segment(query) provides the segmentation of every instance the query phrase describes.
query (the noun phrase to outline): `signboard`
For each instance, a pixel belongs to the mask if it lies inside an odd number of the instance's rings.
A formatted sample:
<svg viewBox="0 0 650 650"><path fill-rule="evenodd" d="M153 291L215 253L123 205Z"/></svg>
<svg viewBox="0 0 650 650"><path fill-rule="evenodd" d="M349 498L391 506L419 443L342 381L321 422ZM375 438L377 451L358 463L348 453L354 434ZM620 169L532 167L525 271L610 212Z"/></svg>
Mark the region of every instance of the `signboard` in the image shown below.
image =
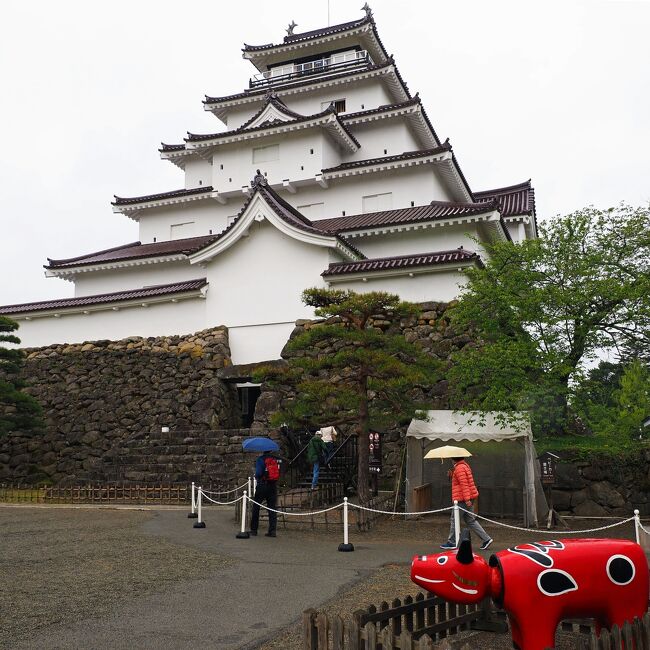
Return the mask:
<svg viewBox="0 0 650 650"><path fill-rule="evenodd" d="M545 452L538 457L540 465L540 476L542 484L547 485L551 485L555 483L556 477L556 462L560 457L550 452Z"/></svg>
<svg viewBox="0 0 650 650"><path fill-rule="evenodd" d="M369 452L369 470L371 474L373 473L377 474L381 472L382 468L382 458L381 435L376 432L371 432L368 434Z"/></svg>

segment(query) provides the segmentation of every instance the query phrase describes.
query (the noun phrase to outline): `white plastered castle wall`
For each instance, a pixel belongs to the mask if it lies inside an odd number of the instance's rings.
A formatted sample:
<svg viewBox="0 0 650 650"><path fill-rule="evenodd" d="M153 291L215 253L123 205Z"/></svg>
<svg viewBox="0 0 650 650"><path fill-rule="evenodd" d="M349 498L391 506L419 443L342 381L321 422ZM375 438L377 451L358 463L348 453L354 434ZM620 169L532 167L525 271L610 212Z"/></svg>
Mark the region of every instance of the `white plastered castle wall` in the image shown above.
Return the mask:
<svg viewBox="0 0 650 650"><path fill-rule="evenodd" d="M292 330L296 319L313 317L313 311L301 302L301 291L312 286L326 286L320 276L331 261L338 261L327 248L307 244L286 236L265 220L252 224L246 237L242 238L208 264L206 271L210 286L207 299L207 321L213 323L224 323L229 327L232 358L234 363L245 363L278 357Z"/></svg>
<svg viewBox="0 0 650 650"><path fill-rule="evenodd" d="M142 260L142 265L125 268L112 269L78 274L75 280L75 297L79 297L137 289L149 286L168 284L206 277L203 269L191 266L187 260L170 263L147 263L147 260Z"/></svg>
<svg viewBox="0 0 650 650"><path fill-rule="evenodd" d="M302 115L313 115L324 110L323 104L342 99L346 100L346 113L362 111L393 103L395 101L379 78L374 77L353 83L340 83L310 90L304 90L295 94L278 94L279 99L291 110ZM265 97L261 94L258 101L228 108L228 113L226 126L228 130L236 129L249 120L261 107Z"/></svg>
<svg viewBox="0 0 650 650"><path fill-rule="evenodd" d="M371 122L353 125L349 127L352 133L362 145L357 152L345 157L342 162L370 159L401 154L407 151L412 151L420 149L421 145L415 138L405 121L404 116L379 119Z"/></svg>
<svg viewBox="0 0 650 650"><path fill-rule="evenodd" d="M461 271L457 270L438 271L422 273L421 269L413 268L413 277L405 275L391 277L378 274L368 274L366 281L360 278L332 283L330 287L338 289L349 289L361 293L373 291L383 291L398 294L402 300L415 302L438 301L446 302L458 297L461 288L468 281Z"/></svg>
<svg viewBox="0 0 650 650"><path fill-rule="evenodd" d="M205 328L205 299L194 298L172 303L170 298L168 302L152 304L145 308L140 305L129 307L120 307L118 311L103 309L95 312L92 306L88 306L89 314L73 313L65 314L62 309L58 318L50 314L43 316L34 315L30 321L20 318L18 334L21 341L21 347L37 347L59 343L76 343L106 339L117 340L131 336L156 336L195 332Z"/></svg>
<svg viewBox="0 0 650 650"><path fill-rule="evenodd" d="M389 170L370 174L360 174L328 181L328 190L315 185L300 187L295 195L283 194L283 198L295 206L323 202L322 218L331 218L346 215L359 214L363 212L363 196L391 192L391 209L411 207L412 202L415 206L428 204L433 200L450 200L448 192L435 172L432 165L414 165L414 166ZM320 218L314 215L314 219Z"/></svg>
<svg viewBox="0 0 650 650"><path fill-rule="evenodd" d="M205 235L220 233L227 225L228 217L236 214L243 203L243 199L235 205L223 205L210 198L143 210L139 216L139 240L144 244Z"/></svg>

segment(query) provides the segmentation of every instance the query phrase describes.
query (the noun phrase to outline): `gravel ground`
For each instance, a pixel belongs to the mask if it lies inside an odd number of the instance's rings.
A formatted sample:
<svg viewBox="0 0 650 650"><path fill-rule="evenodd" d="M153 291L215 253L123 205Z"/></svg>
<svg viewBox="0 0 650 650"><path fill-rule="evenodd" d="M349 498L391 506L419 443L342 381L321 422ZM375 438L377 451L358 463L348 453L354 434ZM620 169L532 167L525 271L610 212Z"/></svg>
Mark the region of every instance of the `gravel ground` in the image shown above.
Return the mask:
<svg viewBox="0 0 650 650"><path fill-rule="evenodd" d="M151 537L140 532L141 525L152 517L152 513L132 510L111 510L93 511L84 509L25 508L0 506L0 610L2 617L0 628L0 648L8 648L18 641L27 639L40 630L54 624L66 624L92 616L102 616L114 609L117 603L121 605L155 592L159 592L180 581L202 577L213 569L225 566L229 559L158 539L153 543Z"/></svg>
<svg viewBox="0 0 650 650"><path fill-rule="evenodd" d="M148 534L155 513L133 510L4 507L0 505L0 610L2 617L0 628L0 648L10 648L35 636L51 633L48 629L108 616L125 607L133 607L151 594L171 594L193 579L202 579L227 566L239 571L240 562L226 545L216 547L204 536L205 548L184 544L182 538ZM325 597L312 605L318 610L348 618L354 610L417 593L417 588L410 581L408 564L388 564L376 570L360 566L373 548L404 545L427 553L445 539L448 531L448 517L421 519L386 519L377 523L370 533L362 536L351 530L351 541L356 545L360 567L356 574L360 581L341 588L334 598ZM331 527L330 531L281 529L277 533L289 543L288 551L294 542L302 549L316 548L338 544L341 535L339 527ZM263 650L297 650L301 648L300 611L295 611L295 623L259 646ZM537 532L515 532L488 524L484 527L496 540L486 555L525 540L531 541L548 536ZM498 650L511 647L509 636L467 632L466 639L471 648ZM607 531L603 536L632 538L633 526L627 525ZM570 522L573 528L584 529L608 523L594 520L574 521ZM162 647L154 630L146 648ZM569 648L566 634L562 636L557 648ZM562 537L561 531L552 531L551 537ZM178 519L184 531L187 520ZM176 512L168 515L176 522Z"/></svg>

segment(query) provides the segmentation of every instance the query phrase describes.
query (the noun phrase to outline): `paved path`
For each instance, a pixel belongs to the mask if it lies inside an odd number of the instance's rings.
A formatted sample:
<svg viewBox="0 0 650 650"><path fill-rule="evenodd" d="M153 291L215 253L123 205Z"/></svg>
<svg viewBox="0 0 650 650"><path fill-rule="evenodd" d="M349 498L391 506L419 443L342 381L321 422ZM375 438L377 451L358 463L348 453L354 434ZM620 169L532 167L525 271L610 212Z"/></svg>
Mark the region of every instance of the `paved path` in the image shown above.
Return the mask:
<svg viewBox="0 0 650 650"><path fill-rule="evenodd" d="M337 551L338 541L306 538L302 535L280 530L277 538L268 538L263 535L245 540L235 539L236 529L232 520L232 510L216 510L211 508L206 514L207 529L194 529L184 511L160 511L144 525L144 531L151 535L153 544L158 535L180 545L185 545L235 559L231 565L199 580L184 582L163 593L132 602L125 593L126 604L107 618L83 620L71 626L54 626L16 648L29 649L154 649L171 650L204 647L220 649L252 648L295 621L306 607L314 607L334 597L340 588L365 576L373 569L390 562L408 562L412 555L423 551L422 543L410 545L368 541L352 538L356 552L342 553Z"/></svg>

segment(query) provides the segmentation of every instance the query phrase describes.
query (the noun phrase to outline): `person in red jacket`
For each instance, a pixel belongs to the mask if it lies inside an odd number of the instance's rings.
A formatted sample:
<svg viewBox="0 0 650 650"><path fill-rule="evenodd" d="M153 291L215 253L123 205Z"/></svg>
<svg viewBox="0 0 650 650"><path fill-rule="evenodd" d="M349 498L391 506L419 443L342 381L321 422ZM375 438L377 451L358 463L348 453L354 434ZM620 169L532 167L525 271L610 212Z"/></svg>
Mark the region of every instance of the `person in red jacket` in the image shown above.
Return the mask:
<svg viewBox="0 0 650 650"><path fill-rule="evenodd" d="M449 473L451 479L452 495L452 501L457 501L459 506L465 509L460 511L461 516L467 527L481 539L482 543L480 549L485 550L491 545L493 541L478 522L473 512L474 508L474 501L479 493L475 485L471 469L463 458L453 458L454 467ZM439 547L446 550L456 548L454 511L452 511L449 537L446 543Z"/></svg>

